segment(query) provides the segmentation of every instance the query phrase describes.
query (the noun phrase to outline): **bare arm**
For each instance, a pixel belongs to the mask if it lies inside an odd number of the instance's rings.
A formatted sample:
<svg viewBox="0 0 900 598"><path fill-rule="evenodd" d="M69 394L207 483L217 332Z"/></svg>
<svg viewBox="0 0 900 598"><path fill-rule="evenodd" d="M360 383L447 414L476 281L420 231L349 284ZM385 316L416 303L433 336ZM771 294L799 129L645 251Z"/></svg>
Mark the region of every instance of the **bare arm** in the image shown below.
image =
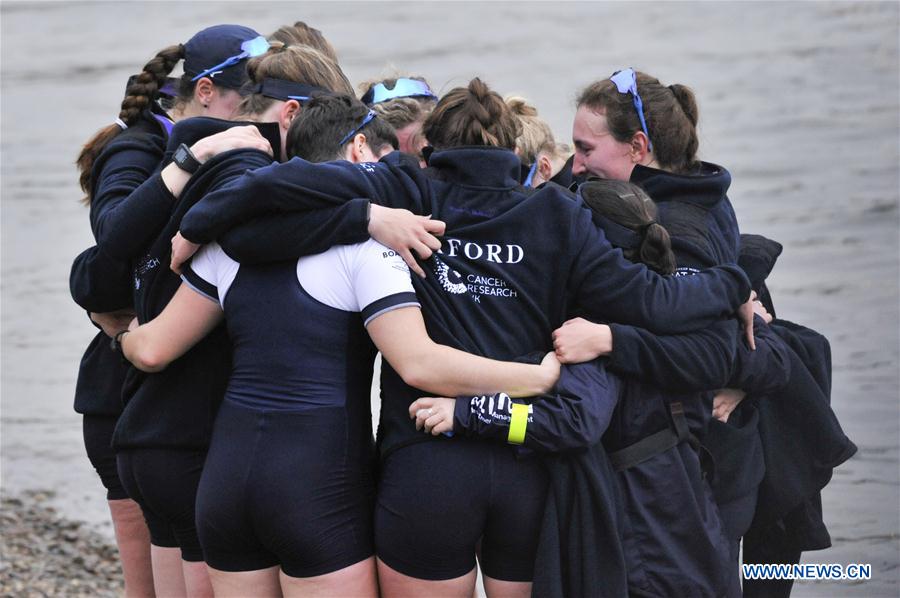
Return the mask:
<svg viewBox="0 0 900 598"><path fill-rule="evenodd" d="M547 360L540 366L494 360L469 354L434 342L428 336L420 310L416 307L405 307L384 313L371 321L367 327L368 333L384 357L408 385L428 392L446 396L473 395L503 391L514 397L534 396L549 391L555 383L559 375L559 364L554 360Z"/></svg>
<svg viewBox="0 0 900 598"><path fill-rule="evenodd" d="M138 326L121 337L122 350L126 358L139 369L146 372L157 372L163 370L173 361L180 357L216 327L223 317L223 312L219 304L203 296L183 283L160 315L145 324Z"/></svg>

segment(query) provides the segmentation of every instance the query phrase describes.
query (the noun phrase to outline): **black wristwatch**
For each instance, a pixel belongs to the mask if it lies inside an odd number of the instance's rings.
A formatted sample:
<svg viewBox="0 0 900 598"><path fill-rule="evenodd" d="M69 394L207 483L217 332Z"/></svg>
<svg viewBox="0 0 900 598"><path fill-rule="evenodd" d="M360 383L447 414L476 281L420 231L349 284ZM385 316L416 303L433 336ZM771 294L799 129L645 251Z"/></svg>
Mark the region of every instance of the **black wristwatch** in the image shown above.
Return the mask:
<svg viewBox="0 0 900 598"><path fill-rule="evenodd" d="M193 174L199 169L202 163L195 157L188 146L184 143L181 143L177 148L173 156L173 162L181 169L188 173Z"/></svg>
<svg viewBox="0 0 900 598"><path fill-rule="evenodd" d="M123 350L121 344L121 340L124 335L130 331L124 330L119 332L111 339L110 346L111 350L120 355L124 360L124 355Z"/></svg>

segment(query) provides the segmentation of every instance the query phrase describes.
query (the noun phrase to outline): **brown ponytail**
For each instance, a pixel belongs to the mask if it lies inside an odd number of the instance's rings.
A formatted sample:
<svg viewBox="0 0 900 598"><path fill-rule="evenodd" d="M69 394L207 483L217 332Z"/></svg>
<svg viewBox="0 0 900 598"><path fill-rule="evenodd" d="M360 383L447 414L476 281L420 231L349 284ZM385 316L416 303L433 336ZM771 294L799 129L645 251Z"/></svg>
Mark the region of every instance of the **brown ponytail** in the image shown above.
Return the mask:
<svg viewBox="0 0 900 598"><path fill-rule="evenodd" d="M591 209L595 216L599 216L634 233L634 242L627 246L612 242L621 247L626 258L631 261L643 263L652 270L664 275L672 274L676 268L675 256L672 250L670 237L666 229L655 221L657 211L655 205L643 189L630 182L607 179L591 180L581 186L579 191L586 205Z"/></svg>
<svg viewBox="0 0 900 598"><path fill-rule="evenodd" d="M696 154L699 148L699 140L696 131L699 118L699 111L695 96L691 89L681 84L674 84L667 87L672 93L683 113L687 118L690 123L690 127L684 127L685 144L682 150L684 163L693 166L696 161Z"/></svg>
<svg viewBox="0 0 900 598"><path fill-rule="evenodd" d="M142 72L129 83L118 116L119 121L128 126L135 124L144 110L150 107L152 102L157 98L159 89L165 84L167 77L177 63L184 58L184 48L180 43L163 49L143 67ZM92 193L92 183L91 175L94 162L103 150L123 129L119 124L111 124L97 132L83 147L76 161L80 173L79 182L82 189L86 194L83 200L86 204L90 204Z"/></svg>
<svg viewBox="0 0 900 598"><path fill-rule="evenodd" d="M500 96L478 78L473 78L467 87L459 87L455 88L442 97L423 125L423 131L429 143L437 149L468 145L501 147L515 150L517 137L521 134L521 125L518 119Z"/></svg>
<svg viewBox="0 0 900 598"><path fill-rule="evenodd" d="M644 226L642 239L637 256L639 261L661 274L667 275L673 273L676 268L676 261L671 246L671 240L667 230L655 220Z"/></svg>

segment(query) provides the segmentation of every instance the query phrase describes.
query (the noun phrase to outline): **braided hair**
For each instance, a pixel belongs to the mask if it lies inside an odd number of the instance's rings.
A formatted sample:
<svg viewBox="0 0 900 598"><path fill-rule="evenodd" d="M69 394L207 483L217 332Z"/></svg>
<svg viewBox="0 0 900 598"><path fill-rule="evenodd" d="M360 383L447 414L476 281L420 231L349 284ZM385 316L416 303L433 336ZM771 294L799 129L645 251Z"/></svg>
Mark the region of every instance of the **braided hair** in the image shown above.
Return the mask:
<svg viewBox="0 0 900 598"><path fill-rule="evenodd" d="M127 87L116 122L98 131L83 147L76 161L80 174L79 183L86 195L83 200L88 205L92 198L92 168L96 159L110 142L126 128L135 124L139 119L143 111L149 108L158 97L160 88L165 85L167 77L178 62L184 58L185 51L183 45L177 44L161 50L143 67L142 72L131 80Z"/></svg>
<svg viewBox="0 0 900 598"><path fill-rule="evenodd" d="M454 88L442 97L423 125L423 131L430 144L437 149L468 145L481 146L495 146L513 150L516 146L516 140L522 132L521 123L500 95L490 89L487 84L476 77L465 87Z"/></svg>

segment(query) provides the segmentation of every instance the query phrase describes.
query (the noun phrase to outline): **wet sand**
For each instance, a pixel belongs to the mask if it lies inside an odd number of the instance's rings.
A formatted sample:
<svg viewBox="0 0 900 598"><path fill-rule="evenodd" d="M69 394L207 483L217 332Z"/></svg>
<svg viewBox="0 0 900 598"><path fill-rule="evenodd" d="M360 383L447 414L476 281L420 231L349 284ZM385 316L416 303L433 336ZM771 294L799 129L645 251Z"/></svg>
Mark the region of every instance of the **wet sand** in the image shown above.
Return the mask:
<svg viewBox="0 0 900 598"><path fill-rule="evenodd" d="M838 469L823 498L834 547L805 555L805 562L872 563L873 579L865 583L805 582L796 584L795 596L896 596L900 590L900 412L898 362L898 277L900 85L898 3L652 3L506 4L88 3L3 3L0 161L2 340L2 488L5 496L29 489L53 489L52 504L67 518L83 520L111 538L103 491L83 452L79 418L71 409L77 364L94 330L67 294L68 269L74 256L91 243L86 211L80 204L73 159L88 135L115 118L126 78L159 49L216 22L242 22L264 33L300 18L321 29L337 49L348 76L355 82L381 73L390 65L427 76L442 91L480 75L500 92L530 97L563 140L569 137L575 94L585 84L626 65L646 70L667 83L686 83L696 89L701 113L701 157L729 167L734 178L731 196L743 231L767 235L786 246L770 282L779 315L817 329L831 339L834 359L833 406L860 454Z"/></svg>

